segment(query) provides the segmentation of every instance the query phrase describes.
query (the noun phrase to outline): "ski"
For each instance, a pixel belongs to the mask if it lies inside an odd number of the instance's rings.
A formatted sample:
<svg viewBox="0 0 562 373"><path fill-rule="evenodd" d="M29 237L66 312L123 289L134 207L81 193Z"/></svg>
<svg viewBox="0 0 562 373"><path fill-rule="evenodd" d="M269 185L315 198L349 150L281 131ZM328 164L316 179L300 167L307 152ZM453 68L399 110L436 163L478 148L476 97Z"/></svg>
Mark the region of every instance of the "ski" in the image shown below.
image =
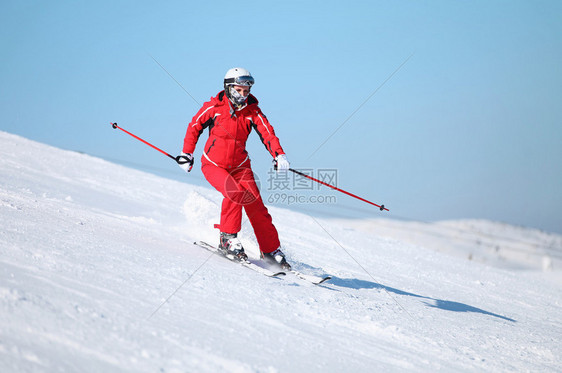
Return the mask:
<svg viewBox="0 0 562 373"><path fill-rule="evenodd" d="M322 283L331 279L331 276L323 276L325 277L304 274L298 271L294 270L290 270L290 273L292 273L297 277L300 279L305 280L312 283L315 285L323 284Z"/></svg>
<svg viewBox="0 0 562 373"><path fill-rule="evenodd" d="M286 273L282 271L275 272L265 268L259 266L254 263L250 262L249 260L245 261L238 261L230 258L224 255L218 248L203 241L198 241L193 244L216 254L232 262L241 264L243 266L250 269L269 277L277 277L286 275Z"/></svg>
<svg viewBox="0 0 562 373"><path fill-rule="evenodd" d="M243 266L265 275L269 277L279 277L287 274L282 270L276 272L259 266L249 261L240 261L234 260L224 255L218 248L203 241L198 241L193 243L194 244L218 255L232 262L241 264ZM293 269L292 268L289 272L293 274L298 278L309 282L315 285L323 284L322 283L331 279L331 276L324 276L324 277L312 275L305 274Z"/></svg>
<svg viewBox="0 0 562 373"><path fill-rule="evenodd" d="M290 269L286 269L281 266L277 264L273 265L277 267L284 271L286 271L294 275L299 279L307 281L315 285L318 285L323 283L331 279L331 276L327 275L328 276L319 276L307 274L305 274L301 272L291 268Z"/></svg>

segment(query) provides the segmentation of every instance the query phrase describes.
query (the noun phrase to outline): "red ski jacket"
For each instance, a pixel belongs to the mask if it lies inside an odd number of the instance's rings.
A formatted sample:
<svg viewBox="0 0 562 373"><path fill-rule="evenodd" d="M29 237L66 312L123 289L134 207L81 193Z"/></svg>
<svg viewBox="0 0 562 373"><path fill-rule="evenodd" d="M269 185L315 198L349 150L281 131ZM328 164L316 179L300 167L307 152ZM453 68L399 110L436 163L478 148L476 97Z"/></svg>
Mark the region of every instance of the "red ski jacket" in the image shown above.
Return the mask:
<svg viewBox="0 0 562 373"><path fill-rule="evenodd" d="M206 161L225 169L241 167L249 158L246 148L246 142L251 130L255 129L269 153L275 158L278 154L285 154L275 133L273 128L258 106L258 100L250 94L245 107L235 112L223 90L217 96L206 102L193 118L187 129L182 152L193 154L198 140L203 131L207 128L209 129L209 137L203 150L202 165Z"/></svg>

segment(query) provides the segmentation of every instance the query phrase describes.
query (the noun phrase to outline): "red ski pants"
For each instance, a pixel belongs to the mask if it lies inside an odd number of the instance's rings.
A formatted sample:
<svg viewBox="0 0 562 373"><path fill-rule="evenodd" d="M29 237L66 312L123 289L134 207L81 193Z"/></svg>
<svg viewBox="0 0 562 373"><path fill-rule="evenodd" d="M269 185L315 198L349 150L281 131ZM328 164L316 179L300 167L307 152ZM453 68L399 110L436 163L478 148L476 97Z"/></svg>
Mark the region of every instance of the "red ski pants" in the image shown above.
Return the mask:
<svg viewBox="0 0 562 373"><path fill-rule="evenodd" d="M275 251L280 245L278 233L272 222L272 218L264 204L254 178L249 160L241 167L228 170L206 162L202 166L202 172L209 183L222 194L224 198L222 203L220 225L219 227L221 232L234 234L241 230L242 210L243 208L252 226L259 245L260 250L265 253L269 253Z"/></svg>

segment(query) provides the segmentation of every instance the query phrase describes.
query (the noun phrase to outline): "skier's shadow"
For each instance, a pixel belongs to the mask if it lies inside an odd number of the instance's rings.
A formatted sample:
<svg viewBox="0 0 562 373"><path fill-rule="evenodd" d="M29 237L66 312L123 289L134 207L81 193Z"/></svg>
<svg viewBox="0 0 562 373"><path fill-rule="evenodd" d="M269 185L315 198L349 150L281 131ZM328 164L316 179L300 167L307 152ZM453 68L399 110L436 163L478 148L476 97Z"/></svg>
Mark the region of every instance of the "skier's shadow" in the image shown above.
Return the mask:
<svg viewBox="0 0 562 373"><path fill-rule="evenodd" d="M426 299L425 304L430 307L455 312L470 312L479 313L495 317L512 322L516 322L516 320L507 317L483 310L479 308L458 302L437 299L412 293L404 291L377 283L358 279L346 279L333 276L329 283L339 287L355 289L379 289L399 295L412 297Z"/></svg>

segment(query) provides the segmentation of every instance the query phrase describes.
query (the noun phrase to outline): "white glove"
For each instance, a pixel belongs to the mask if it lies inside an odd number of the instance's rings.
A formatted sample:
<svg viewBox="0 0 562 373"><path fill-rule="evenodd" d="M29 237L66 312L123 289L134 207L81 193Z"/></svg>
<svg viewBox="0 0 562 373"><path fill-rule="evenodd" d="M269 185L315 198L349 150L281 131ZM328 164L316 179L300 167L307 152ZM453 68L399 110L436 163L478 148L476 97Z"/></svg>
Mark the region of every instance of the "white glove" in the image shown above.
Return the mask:
<svg viewBox="0 0 562 373"><path fill-rule="evenodd" d="M274 168L277 172L281 171L285 171L289 170L290 166L290 164L285 154L281 154L276 157L273 162Z"/></svg>
<svg viewBox="0 0 562 373"><path fill-rule="evenodd" d="M193 156L191 153L182 153L176 157L176 161L178 164L180 168L187 172L190 172L192 168L194 163Z"/></svg>

